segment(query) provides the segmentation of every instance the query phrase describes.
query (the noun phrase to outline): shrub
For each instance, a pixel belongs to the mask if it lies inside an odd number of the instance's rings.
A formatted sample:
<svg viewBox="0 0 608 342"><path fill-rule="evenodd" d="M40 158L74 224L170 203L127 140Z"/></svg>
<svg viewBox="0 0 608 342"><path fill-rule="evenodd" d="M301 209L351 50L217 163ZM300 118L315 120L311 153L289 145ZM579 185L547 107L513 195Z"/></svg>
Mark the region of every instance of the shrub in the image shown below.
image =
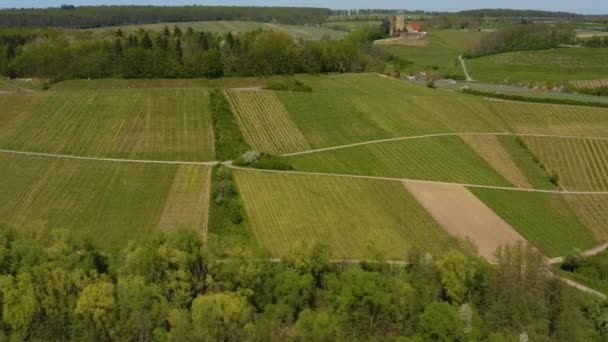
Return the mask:
<svg viewBox="0 0 608 342"><path fill-rule="evenodd" d="M559 178L558 174L554 173L549 177L549 181L556 186L559 186Z"/></svg>
<svg viewBox="0 0 608 342"><path fill-rule="evenodd" d="M284 82L271 82L266 85L263 89L269 90L280 91L303 92L312 92L312 88L298 80L293 79L289 79Z"/></svg>
<svg viewBox="0 0 608 342"><path fill-rule="evenodd" d="M287 162L286 158L265 153L261 153L254 151L249 151L242 155L233 163L238 166L249 167L259 169L282 170L293 170L293 166Z"/></svg>
<svg viewBox="0 0 608 342"><path fill-rule="evenodd" d="M436 87L435 82L431 80L432 81L430 81L425 85L429 88L432 89L436 89Z"/></svg>

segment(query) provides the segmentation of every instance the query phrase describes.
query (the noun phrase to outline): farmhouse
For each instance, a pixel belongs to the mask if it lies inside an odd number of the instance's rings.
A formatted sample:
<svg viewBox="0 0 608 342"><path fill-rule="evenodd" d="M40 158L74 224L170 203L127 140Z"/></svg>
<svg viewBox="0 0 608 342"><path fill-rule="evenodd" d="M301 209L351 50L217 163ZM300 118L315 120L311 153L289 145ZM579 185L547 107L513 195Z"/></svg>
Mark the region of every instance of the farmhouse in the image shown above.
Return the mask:
<svg viewBox="0 0 608 342"><path fill-rule="evenodd" d="M420 24L416 22L412 22L406 23L406 15L400 15L395 17L391 18L390 23L390 35L393 36L421 35L425 35Z"/></svg>

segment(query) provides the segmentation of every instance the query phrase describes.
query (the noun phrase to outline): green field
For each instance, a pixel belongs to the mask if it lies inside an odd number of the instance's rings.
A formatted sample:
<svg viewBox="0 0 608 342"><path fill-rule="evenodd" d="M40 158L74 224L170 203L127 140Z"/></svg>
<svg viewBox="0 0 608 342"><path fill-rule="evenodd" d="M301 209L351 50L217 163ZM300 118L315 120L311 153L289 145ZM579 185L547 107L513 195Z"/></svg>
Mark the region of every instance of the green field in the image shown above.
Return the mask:
<svg viewBox="0 0 608 342"><path fill-rule="evenodd" d="M488 102L480 98L432 90L403 81L385 78L372 74L355 74L338 77L298 77L313 88L313 93L299 93L281 92L277 94L292 119L297 125L312 148L319 148L387 138L436 133L461 132L503 132L507 130L503 122L491 110Z"/></svg>
<svg viewBox="0 0 608 342"><path fill-rule="evenodd" d="M565 189L572 191L608 191L608 140L582 139L561 139L538 137L525 137L524 140L530 148L546 166L550 173L556 173L559 177L560 185Z"/></svg>
<svg viewBox="0 0 608 342"><path fill-rule="evenodd" d="M279 32L283 32L293 36L295 38L301 38L305 40L319 40L324 37L328 37L331 39L338 39L344 36L346 33L342 31L324 27L316 26L292 25L287 25L247 21L220 21L209 21L181 22L173 23L169 22L163 23L107 27L97 29L104 31L110 30L114 31L120 29L127 32L137 31L141 28L145 30L160 31L167 27L172 30L177 26L183 31L191 28L197 31L203 31L217 33L240 32L244 32L256 30L273 30Z"/></svg>
<svg viewBox="0 0 608 342"><path fill-rule="evenodd" d="M333 258L357 259L374 258L378 251L388 259L403 260L413 247L436 255L455 246L454 241L445 233L406 190L401 182L393 182L322 176L292 175L246 171L237 171L237 181L254 234L259 244L266 247L274 257L284 256L301 243L310 246L316 243L327 244Z"/></svg>
<svg viewBox="0 0 608 342"><path fill-rule="evenodd" d="M608 79L608 48L562 48L549 50L512 52L467 60L468 71L475 80L483 82L497 83L501 82L508 83L522 82L526 83L543 82L551 82L555 83L580 80Z"/></svg>
<svg viewBox="0 0 608 342"><path fill-rule="evenodd" d="M459 137L454 136L407 140L374 144L312 154L290 157L289 160L296 170L310 171L341 174L349 174L440 181L458 183L504 186L513 186L507 180L500 175Z"/></svg>
<svg viewBox="0 0 608 342"><path fill-rule="evenodd" d="M592 231L579 218L563 196L559 194L533 193L526 192L473 188L469 188L472 192L514 228L533 245L546 255L552 257L567 255L574 248L585 250L595 247L599 244Z"/></svg>
<svg viewBox="0 0 608 342"><path fill-rule="evenodd" d="M83 156L171 160L194 160L199 161L214 160L213 143L207 89L166 89L55 91L26 94L9 94L0 97L0 148L25 151L68 154Z"/></svg>
<svg viewBox="0 0 608 342"><path fill-rule="evenodd" d="M433 31L429 32L425 39L429 42L424 46L396 44L382 44L376 45L381 49L396 56L403 60L414 63L406 67L403 71L410 73L426 72L429 73L434 72L442 74L463 75L462 68L458 60L458 56L471 48L481 40L488 33L484 32L471 31L444 30L446 31Z"/></svg>
<svg viewBox="0 0 608 342"><path fill-rule="evenodd" d="M0 167L2 174L0 181L0 222L18 230L38 229L45 226L50 229L67 228L78 234L84 233L105 249L117 249L125 247L130 240L143 240L161 229L190 228L202 232L206 224L206 209L208 196L207 183L208 167L198 166L108 162L40 157L20 156L0 154Z"/></svg>
<svg viewBox="0 0 608 342"><path fill-rule="evenodd" d="M516 102L497 100L487 101L493 112L499 115L512 132L527 134L544 134L587 137L608 137L608 110L597 108L573 106Z"/></svg>
<svg viewBox="0 0 608 342"><path fill-rule="evenodd" d="M370 21L342 21L328 22L323 25L325 27L334 30L345 31L349 32L350 31L372 27L379 27L382 23L382 21L376 20Z"/></svg>

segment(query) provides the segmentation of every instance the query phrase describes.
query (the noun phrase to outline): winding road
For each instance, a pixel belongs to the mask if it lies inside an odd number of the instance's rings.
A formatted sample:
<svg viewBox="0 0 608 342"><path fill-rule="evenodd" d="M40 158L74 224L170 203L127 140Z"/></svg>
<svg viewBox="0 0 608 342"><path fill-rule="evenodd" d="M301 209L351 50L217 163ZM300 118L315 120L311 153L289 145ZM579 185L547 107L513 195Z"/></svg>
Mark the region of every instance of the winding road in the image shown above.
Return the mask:
<svg viewBox="0 0 608 342"><path fill-rule="evenodd" d="M466 82L474 82L474 78L473 80L467 70L465 59L464 61L463 55L459 55L459 57L458 58L461 64L466 78Z"/></svg>

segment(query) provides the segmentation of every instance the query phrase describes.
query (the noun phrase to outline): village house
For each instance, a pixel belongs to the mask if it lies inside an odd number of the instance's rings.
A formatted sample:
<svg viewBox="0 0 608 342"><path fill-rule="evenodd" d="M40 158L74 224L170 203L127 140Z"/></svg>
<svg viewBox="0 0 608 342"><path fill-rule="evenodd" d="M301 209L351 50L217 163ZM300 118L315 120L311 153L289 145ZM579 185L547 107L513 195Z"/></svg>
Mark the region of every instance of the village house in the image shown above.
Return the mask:
<svg viewBox="0 0 608 342"><path fill-rule="evenodd" d="M393 36L423 35L424 33L420 24L416 22L406 22L406 15L400 15L395 17L391 18L390 23L390 35Z"/></svg>

